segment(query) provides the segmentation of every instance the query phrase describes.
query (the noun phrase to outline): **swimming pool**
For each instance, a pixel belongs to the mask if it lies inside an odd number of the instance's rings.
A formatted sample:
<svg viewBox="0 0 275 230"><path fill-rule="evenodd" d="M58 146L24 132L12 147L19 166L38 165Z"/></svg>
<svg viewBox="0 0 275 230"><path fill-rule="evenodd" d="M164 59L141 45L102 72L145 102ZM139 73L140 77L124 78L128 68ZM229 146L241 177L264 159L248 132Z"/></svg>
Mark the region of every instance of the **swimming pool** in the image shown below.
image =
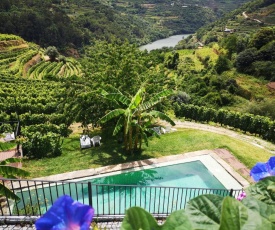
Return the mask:
<svg viewBox="0 0 275 230"><path fill-rule="evenodd" d="M29 203L33 206L39 204L42 214L51 206L53 201L62 194L68 194L74 199L87 204L91 204L95 209L95 215L115 215L124 214L126 209L133 206L139 206L144 208L151 213L171 213L172 211L184 208L187 201L203 193L217 193L221 190L221 195L228 195L227 189L241 189L241 185L228 174L221 165L210 156L206 156L195 157L188 159L174 161L134 168L130 170L113 172L108 174L94 176L80 181L57 183L53 185L50 184L35 186L36 190L22 192L18 194L25 203ZM19 203L17 209L24 205ZM201 188L199 189L185 189L187 188Z"/></svg>
<svg viewBox="0 0 275 230"><path fill-rule="evenodd" d="M94 178L87 180L95 184L110 184L133 185L160 186L169 187L177 187L200 188L208 188L225 189L221 182L211 173L201 161L197 160L195 161L164 166L163 166L140 170L126 172L107 176L102 177Z"/></svg>

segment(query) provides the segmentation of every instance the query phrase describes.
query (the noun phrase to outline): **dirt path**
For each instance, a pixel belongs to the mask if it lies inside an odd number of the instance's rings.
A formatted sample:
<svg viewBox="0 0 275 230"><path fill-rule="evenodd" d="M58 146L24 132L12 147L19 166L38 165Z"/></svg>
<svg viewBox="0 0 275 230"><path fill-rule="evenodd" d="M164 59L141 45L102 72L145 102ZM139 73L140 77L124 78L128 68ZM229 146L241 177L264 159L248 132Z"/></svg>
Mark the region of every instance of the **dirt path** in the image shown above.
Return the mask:
<svg viewBox="0 0 275 230"><path fill-rule="evenodd" d="M175 128L189 128L207 131L223 135L225 135L238 139L240 139L247 142L259 147L265 149L273 154L275 154L275 145L270 142L265 141L258 137L241 133L241 132L234 131L220 126L214 126L206 124L202 124L193 122L181 121L176 121L176 126L172 127Z"/></svg>

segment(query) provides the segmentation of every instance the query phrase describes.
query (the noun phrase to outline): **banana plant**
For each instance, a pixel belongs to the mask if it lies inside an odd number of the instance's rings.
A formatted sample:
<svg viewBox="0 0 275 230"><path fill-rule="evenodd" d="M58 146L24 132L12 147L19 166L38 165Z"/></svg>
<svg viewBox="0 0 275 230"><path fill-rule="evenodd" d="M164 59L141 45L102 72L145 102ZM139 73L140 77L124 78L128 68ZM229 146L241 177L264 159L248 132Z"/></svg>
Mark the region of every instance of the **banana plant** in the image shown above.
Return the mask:
<svg viewBox="0 0 275 230"><path fill-rule="evenodd" d="M9 158L0 162L0 175L5 178L14 179L17 177L24 177L29 175L29 172L26 171L19 168L14 167L9 165L11 163L16 163L21 161L21 159L17 158ZM9 198L15 200L19 200L20 198L16 195L7 187L2 183L0 181L0 195L6 196L6 198Z"/></svg>
<svg viewBox="0 0 275 230"><path fill-rule="evenodd" d="M112 92L109 93L103 89L101 93L103 97L112 101L119 107L107 113L106 115L99 119L98 123L104 123L110 120L115 118L119 118L113 131L113 135L116 135L123 127L124 145L125 149L131 153L138 148L138 143L141 149L142 138L148 144L146 132L154 119L159 118L168 122L172 125L176 124L165 114L159 111L153 110L153 107L160 102L164 98L172 94L172 91L166 90L160 92L154 95L148 100L146 100L146 94L145 87L142 86L132 98L129 98L121 93L120 91L112 87L111 88Z"/></svg>

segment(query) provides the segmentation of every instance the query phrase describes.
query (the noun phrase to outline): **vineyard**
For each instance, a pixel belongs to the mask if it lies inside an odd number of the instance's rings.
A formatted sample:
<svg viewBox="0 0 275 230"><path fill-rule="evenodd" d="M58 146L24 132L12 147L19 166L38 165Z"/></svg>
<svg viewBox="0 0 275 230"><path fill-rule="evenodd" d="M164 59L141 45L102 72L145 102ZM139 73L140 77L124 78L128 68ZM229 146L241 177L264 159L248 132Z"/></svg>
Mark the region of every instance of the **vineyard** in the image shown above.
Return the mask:
<svg viewBox="0 0 275 230"><path fill-rule="evenodd" d="M44 50L37 45L32 43L28 43L19 37L12 35L0 34L0 74L5 75L11 75L18 78L24 78L35 79L39 80L43 79L47 76L54 76L60 78L65 78L75 76L81 77L83 74L81 65L74 59L69 57L62 61L56 61L52 62L48 60L47 56L44 55Z"/></svg>
<svg viewBox="0 0 275 230"><path fill-rule="evenodd" d="M21 130L19 140L23 146L24 155L31 157L39 158L47 156L55 156L61 154L62 138L67 136L71 133L68 128L72 121L73 117L68 115L66 111L70 111L70 104L67 103L73 99L68 99L68 91L76 85L71 82L60 82L19 78L15 78L10 75L4 76L0 74L0 109L0 121L9 121L20 120ZM10 132L9 127L0 125L0 133Z"/></svg>

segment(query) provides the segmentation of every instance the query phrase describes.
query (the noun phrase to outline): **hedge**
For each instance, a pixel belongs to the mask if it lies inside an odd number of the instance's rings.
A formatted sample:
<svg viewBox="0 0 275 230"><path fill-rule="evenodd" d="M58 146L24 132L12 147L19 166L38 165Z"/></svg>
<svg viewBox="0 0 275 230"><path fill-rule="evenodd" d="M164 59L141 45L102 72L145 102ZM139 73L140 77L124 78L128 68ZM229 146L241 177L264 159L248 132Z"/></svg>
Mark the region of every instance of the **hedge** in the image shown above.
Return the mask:
<svg viewBox="0 0 275 230"><path fill-rule="evenodd" d="M229 126L240 130L244 132L244 133L248 132L251 134L258 135L264 139L275 143L275 121L272 121L270 118L262 116L245 113L241 113L222 109L216 110L212 108L203 107L190 104L175 104L175 115L178 117L183 117L187 119L202 122L213 122L218 123L222 126Z"/></svg>

